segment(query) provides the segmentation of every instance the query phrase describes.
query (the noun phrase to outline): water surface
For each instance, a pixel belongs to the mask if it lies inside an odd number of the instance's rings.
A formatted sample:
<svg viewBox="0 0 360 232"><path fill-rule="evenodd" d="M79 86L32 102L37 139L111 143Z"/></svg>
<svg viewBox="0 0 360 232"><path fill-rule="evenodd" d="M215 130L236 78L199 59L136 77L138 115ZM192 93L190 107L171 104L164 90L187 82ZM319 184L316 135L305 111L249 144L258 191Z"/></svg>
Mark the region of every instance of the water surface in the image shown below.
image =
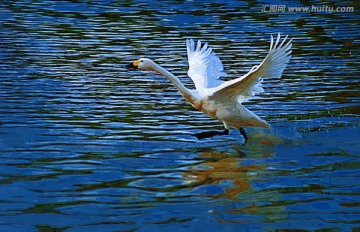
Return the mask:
<svg viewBox="0 0 360 232"><path fill-rule="evenodd" d="M4 2L0 8L0 97L0 227L0 231L197 231L258 231L291 230L358 231L360 219L359 174L359 22L358 11L339 13L277 13L261 12L263 2L211 1L206 3L198 1L24 1ZM293 39L293 57L281 79L264 80L265 93L253 98L246 106L272 125L272 131L248 129L249 140L246 144L238 132L199 141L191 135L197 132L222 128L221 124L194 110L165 78L149 72L130 71L124 68L128 63L145 56L153 59L179 77L189 88L194 86L186 75L187 69L185 38L192 38L207 41L222 61L230 79L241 76L265 57L269 44L269 36L278 32L289 34ZM305 6L325 3L301 1L290 5ZM353 2L345 2L341 5L352 6Z"/></svg>

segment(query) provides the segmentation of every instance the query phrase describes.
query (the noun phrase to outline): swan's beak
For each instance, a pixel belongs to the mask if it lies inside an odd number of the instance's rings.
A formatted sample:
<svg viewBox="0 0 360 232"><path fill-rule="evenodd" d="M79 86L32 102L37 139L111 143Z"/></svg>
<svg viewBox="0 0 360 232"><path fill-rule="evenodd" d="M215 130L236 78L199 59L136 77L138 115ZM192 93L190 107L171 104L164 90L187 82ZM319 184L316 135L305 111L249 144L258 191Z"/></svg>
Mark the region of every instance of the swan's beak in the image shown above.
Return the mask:
<svg viewBox="0 0 360 232"><path fill-rule="evenodd" d="M138 60L134 62L128 65L127 64L127 68L132 69L137 69L139 64L140 64L141 60Z"/></svg>
<svg viewBox="0 0 360 232"><path fill-rule="evenodd" d="M135 66L132 62L131 64L126 65L126 68L131 69L136 69L139 67Z"/></svg>

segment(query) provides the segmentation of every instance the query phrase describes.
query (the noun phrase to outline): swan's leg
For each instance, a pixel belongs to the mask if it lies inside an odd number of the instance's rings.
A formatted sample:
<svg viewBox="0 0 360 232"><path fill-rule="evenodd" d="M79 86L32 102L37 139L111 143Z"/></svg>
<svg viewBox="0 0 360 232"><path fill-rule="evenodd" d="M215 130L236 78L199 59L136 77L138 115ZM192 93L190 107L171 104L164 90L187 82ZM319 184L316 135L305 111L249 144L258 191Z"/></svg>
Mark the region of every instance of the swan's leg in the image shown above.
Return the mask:
<svg viewBox="0 0 360 232"><path fill-rule="evenodd" d="M248 139L247 135L246 134L244 129L242 128L239 129L239 130L242 136L244 137L245 141L249 140Z"/></svg>
<svg viewBox="0 0 360 232"><path fill-rule="evenodd" d="M222 122L224 126L225 130L230 130L231 128L231 126L227 123L224 121L222 121Z"/></svg>
<svg viewBox="0 0 360 232"><path fill-rule="evenodd" d="M224 131L208 131L197 133L196 133L193 135L199 139L209 138L217 135L225 135L229 134L229 130L225 129Z"/></svg>
<svg viewBox="0 0 360 232"><path fill-rule="evenodd" d="M223 122L224 128L225 128L223 132L224 135L228 135L229 133L230 128L231 128L229 124L227 124L224 120Z"/></svg>

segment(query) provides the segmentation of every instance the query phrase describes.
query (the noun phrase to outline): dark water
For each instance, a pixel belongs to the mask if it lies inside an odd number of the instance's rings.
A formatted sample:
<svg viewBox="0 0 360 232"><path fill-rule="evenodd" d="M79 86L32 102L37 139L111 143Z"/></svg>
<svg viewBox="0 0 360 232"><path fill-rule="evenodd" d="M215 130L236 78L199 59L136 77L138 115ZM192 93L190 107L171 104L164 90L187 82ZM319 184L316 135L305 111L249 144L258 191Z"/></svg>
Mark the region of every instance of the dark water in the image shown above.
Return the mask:
<svg viewBox="0 0 360 232"><path fill-rule="evenodd" d="M360 216L359 105L359 64L360 25L358 9L352 1L337 3L342 6L355 6L355 12L334 13L277 13L261 12L263 2L219 1L75 1L2 1L0 8L0 97L0 231L67 231L263 231L286 230L359 231ZM190 134L211 129L222 129L222 125L190 107L165 78L153 74L126 70L123 65L144 56L152 58L179 77L189 88L193 85L186 75L187 69L185 38L201 39L209 43L222 60L230 78L239 77L264 58L268 49L270 35L279 32L293 36L293 57L280 80L272 79L264 81L265 92L245 105L272 124L272 132L248 128L249 141L245 144L238 132L233 131L228 135L198 141ZM334 3L300 1L286 6L330 5Z"/></svg>

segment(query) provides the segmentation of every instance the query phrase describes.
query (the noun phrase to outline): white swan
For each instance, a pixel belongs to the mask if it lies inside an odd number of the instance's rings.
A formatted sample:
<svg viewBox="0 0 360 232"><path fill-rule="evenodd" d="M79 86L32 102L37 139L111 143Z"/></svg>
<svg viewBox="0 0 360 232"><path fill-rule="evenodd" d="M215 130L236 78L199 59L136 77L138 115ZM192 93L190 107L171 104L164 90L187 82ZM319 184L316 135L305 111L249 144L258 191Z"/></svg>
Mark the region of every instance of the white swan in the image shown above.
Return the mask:
<svg viewBox="0 0 360 232"><path fill-rule="evenodd" d="M287 36L280 42L280 34L278 34L275 42L271 34L270 50L264 60L257 66L252 67L250 71L241 77L227 81L223 81L218 78L226 76L223 70L223 66L220 60L208 46L198 41L196 45L192 39L187 40L187 51L189 67L188 74L195 84L196 90L191 90L185 87L178 78L162 67L150 59L142 58L132 63L129 67L137 68L141 70L153 70L164 76L172 82L186 100L191 103L193 107L218 120L224 124L225 130L222 132L201 133L196 135L199 138L207 137L219 134L228 134L230 129L239 129L244 138L248 139L242 127L260 127L269 128L269 124L243 106L242 103L250 99L256 93L260 93L264 91L261 85L262 78L280 78L285 68L291 57L291 40L286 41Z"/></svg>

